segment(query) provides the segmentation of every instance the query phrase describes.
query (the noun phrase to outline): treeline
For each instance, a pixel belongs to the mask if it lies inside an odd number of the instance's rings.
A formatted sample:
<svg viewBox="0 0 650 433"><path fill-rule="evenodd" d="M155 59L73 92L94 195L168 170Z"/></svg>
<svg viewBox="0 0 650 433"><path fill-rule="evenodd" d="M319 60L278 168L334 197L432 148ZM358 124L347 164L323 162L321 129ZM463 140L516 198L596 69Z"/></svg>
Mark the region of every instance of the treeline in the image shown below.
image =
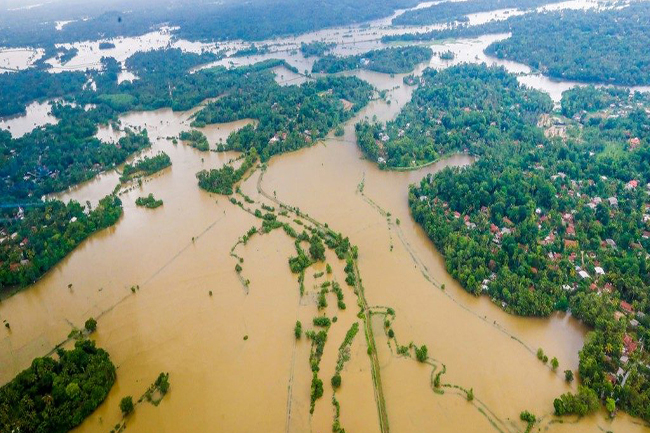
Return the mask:
<svg viewBox="0 0 650 433"><path fill-rule="evenodd" d="M152 157L145 156L144 158L136 161L132 164L131 163L125 164L120 180L125 181L132 179L135 177L148 176L157 172L167 167L171 166L171 159L165 152L159 152L158 154Z"/></svg>
<svg viewBox="0 0 650 433"><path fill-rule="evenodd" d="M335 73L347 70L361 69L365 69L377 72L393 74L411 72L417 64L430 60L433 54L432 50L428 47L416 46L408 46L404 47L396 47L370 51L362 54L342 57L330 56L326 56L319 59L313 65L312 72L317 73Z"/></svg>
<svg viewBox="0 0 650 433"><path fill-rule="evenodd" d="M548 4L560 2L562 0L475 0L471 1L456 2L448 1L440 3L424 8L407 11L392 20L392 25L413 26L419 26L452 22L468 22L467 15L504 9L509 9L516 8L522 10L534 8Z"/></svg>
<svg viewBox="0 0 650 433"><path fill-rule="evenodd" d="M549 76L560 79L628 85L641 85L650 84L650 52L646 49L650 42L650 10L644 2L633 2L625 7L602 10L565 10L556 12L532 13L512 17L504 21L497 21L475 26L456 26L449 29L437 30L426 33L398 35L383 37L384 42L400 40L425 40L455 38L469 38L491 33L511 33L511 37L488 46L485 52L496 57L524 63Z"/></svg>
<svg viewBox="0 0 650 433"><path fill-rule="evenodd" d="M235 170L229 163L218 169L206 170L199 171L196 176L198 180L199 187L209 192L225 195L230 195L234 192L233 187L241 180L248 170L252 168L258 159L257 151L253 148L245 158L239 168Z"/></svg>
<svg viewBox="0 0 650 433"><path fill-rule="evenodd" d="M489 149L499 146L505 141L523 140L541 141L542 132L532 128L541 113L549 112L552 108L552 102L548 96L520 85L515 76L509 74L502 68L489 68L484 65L463 64L440 71L426 69L421 78L421 85L414 91L411 101L405 106L396 119L385 124L373 124L362 122L356 126L357 142L368 158L379 163L382 167L395 168L409 168L432 162L445 155L464 151L480 156Z"/></svg>
<svg viewBox="0 0 650 433"><path fill-rule="evenodd" d="M567 125L565 135L546 137L534 122L517 121L517 128L481 149L479 160L467 168L449 168L424 179L409 191L411 213L444 255L448 272L473 294L485 293L510 313L528 316L547 316L558 310L571 310L572 314L594 328L580 354L580 380L587 389L576 396L563 396L555 402L556 414L573 413L583 414L593 410L593 398L602 398L612 413L617 408L650 420L650 372L646 366L649 356L644 348L650 336L650 199L647 185L650 181L650 119L645 109L627 103L633 96L621 95L616 113L601 112L599 116L581 116L579 124ZM470 82L466 86L474 89L477 101L483 99L482 89L491 85ZM485 143L492 130L487 127L471 141ZM503 106L507 111L518 112L524 107L517 103ZM613 94L604 89L602 98ZM495 107L505 102L493 99ZM564 119L556 127L571 121Z"/></svg>
<svg viewBox="0 0 650 433"><path fill-rule="evenodd" d="M0 226L0 289L6 289L18 286L25 286L34 282L93 233L116 223L122 214L122 204L119 198L112 194L99 201L98 205L93 209L88 205L84 207L74 200L66 204L57 200L47 201L41 204L36 204L25 212L21 211L12 219L5 219Z"/></svg>
<svg viewBox="0 0 650 433"><path fill-rule="evenodd" d="M209 104L197 114L192 126L200 127L207 124L227 122L249 118L258 120L257 126L249 125L233 133L229 136L225 145L219 145L218 150L235 150L244 152L255 149L263 161L267 161L272 155L292 151L307 146L326 135L329 131L349 118L369 101L373 93L373 88L367 83L355 77L326 77L297 86L282 86L277 84L272 74L268 72L263 74L249 75L237 90ZM341 98L352 104L351 109L346 110Z"/></svg>
<svg viewBox="0 0 650 433"><path fill-rule="evenodd" d="M179 28L175 30L175 35L183 39L207 41L242 39L247 40L263 40L278 36L304 33L329 27L353 24L389 16L397 9L412 7L418 4L418 0L366 0L361 8L355 0L281 0L272 2L255 0L244 3L195 0L193 4L170 2L136 4L128 3L127 12L113 10L102 13L95 11L76 16L77 21L67 24L60 30L56 30L54 20L49 16L36 20L14 22L7 21L0 31L0 46L41 46L122 36L134 36L144 34L162 25Z"/></svg>
<svg viewBox="0 0 650 433"><path fill-rule="evenodd" d="M30 367L22 372L11 381L0 388L0 424L6 432L34 433L39 432L66 433L82 423L106 398L116 379L116 370L106 351L95 347L95 343L89 340L76 341L74 348L70 350L57 349L57 359L49 357L36 358Z"/></svg>

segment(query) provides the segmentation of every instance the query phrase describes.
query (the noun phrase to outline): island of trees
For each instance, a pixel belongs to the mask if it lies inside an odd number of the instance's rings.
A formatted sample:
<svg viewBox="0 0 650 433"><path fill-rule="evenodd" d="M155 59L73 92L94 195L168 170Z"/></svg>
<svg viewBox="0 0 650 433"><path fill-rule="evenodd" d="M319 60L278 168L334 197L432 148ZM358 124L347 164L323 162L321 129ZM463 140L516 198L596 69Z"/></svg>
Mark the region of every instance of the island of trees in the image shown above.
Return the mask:
<svg viewBox="0 0 650 433"><path fill-rule="evenodd" d="M36 358L30 367L22 372L11 381L0 388L0 423L5 431L31 433L42 432L65 433L77 426L103 402L116 379L116 370L106 351L95 347L94 341L82 340L76 342L72 350L57 349L56 359L51 357Z"/></svg>
<svg viewBox="0 0 650 433"><path fill-rule="evenodd" d="M321 57L334 48L337 44L326 42L317 41L309 43L301 43L300 52L306 57L313 57L311 56Z"/></svg>
<svg viewBox="0 0 650 433"><path fill-rule="evenodd" d="M198 150L203 151L207 151L210 149L208 140L206 136L199 130L194 129L190 131L184 131L180 133L179 138L181 141L185 142L192 147Z"/></svg>
<svg viewBox="0 0 650 433"><path fill-rule="evenodd" d="M317 73L335 73L347 70L361 69L365 69L377 72L393 74L411 72L417 64L431 60L433 53L429 47L415 46L402 47L388 48L370 51L362 54L343 57L338 57L329 55L321 58L316 61L313 66L312 72Z"/></svg>
<svg viewBox="0 0 650 433"><path fill-rule="evenodd" d="M202 170L196 175L199 182L199 186L206 191L224 195L229 195L233 194L233 187L241 180L248 170L254 166L258 159L258 155L254 147L244 159L239 168L235 170L229 163L218 169Z"/></svg>
<svg viewBox="0 0 650 433"><path fill-rule="evenodd" d="M153 174L170 166L171 166L171 160L167 154L163 152L159 152L158 154L152 157L147 156L132 163L125 164L120 179L122 181L130 180L136 177L148 176Z"/></svg>
<svg viewBox="0 0 650 433"><path fill-rule="evenodd" d="M163 205L163 200L159 199L156 199L152 193L151 193L146 197L138 197L136 200L136 205L139 206L145 207L150 209L154 209L159 207Z"/></svg>

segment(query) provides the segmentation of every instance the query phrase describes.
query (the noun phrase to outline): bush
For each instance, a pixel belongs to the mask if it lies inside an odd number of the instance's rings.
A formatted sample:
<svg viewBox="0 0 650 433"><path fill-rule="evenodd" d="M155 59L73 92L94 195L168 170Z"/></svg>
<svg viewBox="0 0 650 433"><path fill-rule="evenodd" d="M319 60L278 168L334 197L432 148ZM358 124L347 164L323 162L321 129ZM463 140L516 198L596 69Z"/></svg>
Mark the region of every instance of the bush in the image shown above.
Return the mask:
<svg viewBox="0 0 650 433"><path fill-rule="evenodd" d="M572 371L573 370L566 370L564 371L565 375L565 380L570 383L571 382L574 380L574 375Z"/></svg>
<svg viewBox="0 0 650 433"><path fill-rule="evenodd" d="M416 345L415 347L416 359L420 362L424 362L427 360L428 356L428 349L426 345L422 345L419 349Z"/></svg>
<svg viewBox="0 0 650 433"><path fill-rule="evenodd" d="M296 321L296 326L295 324L294 332L296 339L297 339L301 338L302 332L302 325L300 321Z"/></svg>
<svg viewBox="0 0 650 433"><path fill-rule="evenodd" d="M85 325L84 326L87 331L91 333L95 331L97 327L97 323L95 319L93 318L89 318L85 323Z"/></svg>
<svg viewBox="0 0 650 433"><path fill-rule="evenodd" d="M133 400L131 396L127 396L121 399L119 406L124 416L128 415L133 412L134 408Z"/></svg>
<svg viewBox="0 0 650 433"><path fill-rule="evenodd" d="M341 383L341 377L339 373L337 373L332 377L331 382L332 386L334 389L338 389L340 387Z"/></svg>

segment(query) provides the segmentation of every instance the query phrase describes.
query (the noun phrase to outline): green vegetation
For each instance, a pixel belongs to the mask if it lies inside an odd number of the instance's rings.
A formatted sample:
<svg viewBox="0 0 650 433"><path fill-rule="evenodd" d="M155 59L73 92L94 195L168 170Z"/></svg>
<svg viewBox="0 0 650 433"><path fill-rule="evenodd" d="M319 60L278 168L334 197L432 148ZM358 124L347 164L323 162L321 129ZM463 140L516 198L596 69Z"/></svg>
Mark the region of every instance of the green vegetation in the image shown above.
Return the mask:
<svg viewBox="0 0 650 433"><path fill-rule="evenodd" d="M134 411L134 405L133 400L131 396L127 396L122 398L119 404L120 409L123 415L126 416L130 414Z"/></svg>
<svg viewBox="0 0 650 433"><path fill-rule="evenodd" d="M406 12L393 19L392 24L397 25L418 26L451 22L468 22L467 15L483 12L487 12L502 9L516 8L521 10L534 8L548 4L562 1L560 0L471 0L469 1L457 2L447 1L439 3L429 7L406 11Z"/></svg>
<svg viewBox="0 0 650 433"><path fill-rule="evenodd" d="M180 133L179 139L185 142L195 149L202 151L207 151L210 149L209 144L207 138L201 131L196 130L192 130L189 132L184 132L186 131Z"/></svg>
<svg viewBox="0 0 650 433"><path fill-rule="evenodd" d="M147 197L138 197L136 200L136 205L138 206L142 206L150 209L154 209L163 205L163 200L157 200L151 192Z"/></svg>
<svg viewBox="0 0 650 433"><path fill-rule="evenodd" d="M321 57L334 48L336 45L335 43L331 43L316 41L309 43L301 43L300 50L304 57L313 57L311 56Z"/></svg>
<svg viewBox="0 0 650 433"><path fill-rule="evenodd" d="M60 201L46 201L40 206L35 206L26 212L19 211L13 219L3 222L0 228L0 238L4 239L0 245L0 288L6 289L15 286L25 286L35 281L89 236L95 232L115 224L122 214L122 203L116 196L110 195L101 200L95 209L87 208L72 200L67 205Z"/></svg>
<svg viewBox="0 0 650 433"><path fill-rule="evenodd" d="M239 50L232 55L234 57L243 57L257 55L261 55L269 53L269 49L267 45L258 46L252 43L248 48L244 48Z"/></svg>
<svg viewBox="0 0 650 433"><path fill-rule="evenodd" d="M302 325L300 321L296 321L296 323L294 329L294 334L296 338L296 339L300 339L302 335Z"/></svg>
<svg viewBox="0 0 650 433"><path fill-rule="evenodd" d="M103 402L115 381L115 367L104 350L96 348L93 341L81 340L76 342L72 350L57 349L57 359L47 357L35 359L30 367L22 372L8 383L0 388L0 423L6 431L65 433L77 426Z"/></svg>
<svg viewBox="0 0 650 433"><path fill-rule="evenodd" d="M236 171L231 165L227 164L218 169L206 170L199 171L196 176L200 187L209 192L225 195L229 195L233 194L233 186L240 181L248 170L254 166L258 158L255 149L252 149Z"/></svg>
<svg viewBox="0 0 650 433"><path fill-rule="evenodd" d="M418 348L417 346L414 346L415 353L416 355L416 359L420 362L425 362L428 358L428 350L426 345L423 345Z"/></svg>
<svg viewBox="0 0 650 433"><path fill-rule="evenodd" d="M100 42L98 48L99 46L99 50L105 50L112 49L116 47L115 44L114 44L110 42Z"/></svg>
<svg viewBox="0 0 650 433"><path fill-rule="evenodd" d="M324 137L329 131L349 118L369 101L372 94L372 86L355 77L327 77L297 86L282 86L277 84L270 72L251 76L241 84L239 91L230 93L216 101L209 104L196 115L193 126L202 126L206 124L228 122L243 119L256 119L259 123L255 126L249 125L233 133L229 136L225 145L219 145L218 150L246 151L255 148L263 161L267 161L273 155L296 150L310 145L317 140ZM341 98L352 103L352 110L346 110Z"/></svg>
<svg viewBox="0 0 650 433"><path fill-rule="evenodd" d="M95 331L97 327L97 322L94 318L90 318L85 322L84 327L89 333L91 333Z"/></svg>
<svg viewBox="0 0 650 433"><path fill-rule="evenodd" d="M318 73L322 72L329 73L335 73L347 70L364 69L388 74L405 73L411 72L417 64L430 60L433 54L430 48L418 46L407 46L375 50L362 54L343 57L327 56L319 59L315 62L311 72Z"/></svg>
<svg viewBox="0 0 650 433"><path fill-rule="evenodd" d="M425 70L421 79L422 83L414 92L412 98L395 120L384 124L373 124L362 122L356 125L357 142L368 158L379 163L380 167L395 168L417 167L434 161L448 154L464 151L481 156L491 148L501 147L503 142L513 142L524 138L534 141L539 139L530 135L544 136L532 128L540 114L551 110L553 104L547 95L521 86L513 75L507 73L504 69L482 65L463 64L438 72L432 69Z"/></svg>
<svg viewBox="0 0 650 433"><path fill-rule="evenodd" d="M647 316L650 312L650 255L650 202L647 185L650 181L650 132L647 127L650 120L641 100L634 94L623 94L601 112L580 111L575 121L538 112L541 127L536 126L535 115L528 120L518 113L536 101L534 95L523 100L506 102L504 107L513 107L512 113L503 116L508 122L497 131L491 129L492 116L482 113L487 123L476 129L474 142L484 142L484 146L473 151L482 156L468 168L446 169L424 179L409 192L411 212L445 256L447 269L471 294L484 293L511 313L528 316L549 316L553 311L570 309L573 315L594 328L580 353L580 378L586 390L576 398L563 396L556 405L557 413L585 413L583 401L591 402L588 390L605 399L618 398L617 406L633 415L647 418L650 392L650 373L644 367L649 354L640 348L650 327ZM602 98L611 98L618 94L604 88ZM537 357L546 364L550 359L540 350ZM462 110L448 119L453 122L465 114ZM475 78L464 78L469 86ZM497 104L493 111L504 112ZM496 95L504 93L496 87ZM566 373L567 381L574 373ZM551 368L558 368L552 359Z"/></svg>
<svg viewBox="0 0 650 433"><path fill-rule="evenodd" d="M594 412L599 409L600 405L596 392L589 388L582 386L580 386L577 394L566 393L555 399L553 403L556 415L561 415L574 414L582 416Z"/></svg>
<svg viewBox="0 0 650 433"><path fill-rule="evenodd" d="M495 21L475 26L458 26L426 33L391 36L383 38L384 42L399 40L423 40L474 37L490 33L511 33L511 37L487 46L486 53L505 59L522 62L554 78L590 82L613 83L625 85L639 85L650 84L650 53L646 48L650 43L650 11L643 2L633 2L625 7L602 10L567 10L543 13L531 13L512 17L504 21ZM458 9L460 5L453 4L450 9Z"/></svg>
<svg viewBox="0 0 650 433"><path fill-rule="evenodd" d="M106 119L105 111L99 108L85 112L82 108L59 105L53 105L52 112L60 121L55 125L49 125L36 129L20 138L12 139L9 133L4 130L0 131L0 177L3 181L3 186L0 190L0 199L5 203L32 201L46 194L62 191L73 185L90 179L100 172L112 168L121 163L130 155L151 145L145 132L137 134L127 131L127 135L114 144L104 143L94 137L97 130L97 123Z"/></svg>
<svg viewBox="0 0 650 433"><path fill-rule="evenodd" d="M120 180L125 181L130 180L136 177L147 176L151 175L167 167L171 166L171 160L167 154L163 152L161 152L152 157L145 157L131 164L125 164Z"/></svg>

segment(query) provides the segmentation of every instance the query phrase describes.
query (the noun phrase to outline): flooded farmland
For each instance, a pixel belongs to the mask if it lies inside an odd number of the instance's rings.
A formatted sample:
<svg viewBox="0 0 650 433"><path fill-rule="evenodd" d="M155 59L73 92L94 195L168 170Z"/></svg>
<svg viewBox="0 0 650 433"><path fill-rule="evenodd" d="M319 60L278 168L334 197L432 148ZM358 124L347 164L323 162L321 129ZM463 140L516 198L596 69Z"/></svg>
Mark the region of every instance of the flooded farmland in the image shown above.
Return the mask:
<svg viewBox="0 0 650 433"><path fill-rule="evenodd" d="M0 383L4 383L66 339L72 327L81 327L88 317L97 317L99 330L92 338L110 353L119 377L105 402L75 432L109 432L121 418L118 403L124 395L140 396L161 371L170 372L171 390L159 407L144 405L128 420L129 431L152 433L188 431L258 432L330 432L334 411L329 378L334 374L339 345L357 318L357 295L342 283L348 309L337 312L336 303L327 307L327 315L338 319L329 332L321 363L325 392L310 415L310 347L307 338L296 340L292 330L297 319L308 325L318 312L315 301L320 280L312 274L326 269L320 264L307 271L304 296L286 261L295 253L293 240L278 230L238 245L241 236L260 221L222 196L199 190L195 174L202 169L217 168L238 157L236 153L201 152L171 138L187 130L196 109L179 113L166 109L121 115L119 128L146 129L154 146L143 154L168 153L173 165L142 182L122 187L124 214L115 226L93 235L33 286L0 303L0 317L11 321L11 332L0 337ZM403 84L403 77L356 70L353 74L386 92L390 104L376 99L346 124L343 137L329 136L312 147L276 157L243 182L240 189L258 205L275 206L281 203L301 211L288 219L309 224L310 218L348 237L359 249L358 268L369 307L395 311L392 327L401 343L427 344L435 365L423 364L399 355L385 334L383 315L370 316L388 424L393 432L524 432L519 413L525 409L540 415L542 432L646 432L648 427L620 412L613 422L604 411L580 420L565 418L562 424L552 416L552 398L576 388L535 358L538 347L559 360L560 370L578 368L578 354L588 329L568 314L557 313L546 320L510 316L486 297L469 296L447 272L442 257L409 214L407 188L427 174L473 163L471 156L456 155L414 172L382 171L363 157L355 142L354 124L363 119L392 120L410 99L413 88ZM350 358L341 372L343 384L335 394L340 404L340 423L348 432L382 432L372 358L368 356L368 342L361 331L349 346ZM338 46L336 54L352 54L383 46L372 29L333 29L273 43L280 49L267 55L224 59L219 65L243 65L269 58L282 58L302 72L314 63L294 51L302 40L344 41L344 34L355 34L353 43ZM562 90L578 83L559 83L534 74L524 65L488 58L482 51L492 42L508 35L492 35L470 40L449 41L431 48L454 51L456 58L449 63L434 56L429 65L419 65L416 74L428 66L439 68L462 62L495 62L520 75L521 83L548 92L557 102ZM56 196L60 199L95 203L119 184L119 170L112 170ZM0 126L16 136L55 119L39 104L29 107L22 121L3 121ZM232 132L256 120L246 119L202 128L213 150ZM135 206L135 198L152 193L165 204L155 211ZM280 84L297 85L306 78L283 68L275 71ZM326 257L335 269L329 279L344 283L344 264L329 250ZM118 139L122 131L106 125L96 135L105 142ZM445 394L434 392L432 374L444 368ZM96 63L96 47L80 50L79 65ZM232 252L243 258L244 285L236 270ZM477 398L469 403L460 389L472 389ZM167 46L169 39L151 39L152 46ZM119 54L126 58L132 50L118 45Z"/></svg>

